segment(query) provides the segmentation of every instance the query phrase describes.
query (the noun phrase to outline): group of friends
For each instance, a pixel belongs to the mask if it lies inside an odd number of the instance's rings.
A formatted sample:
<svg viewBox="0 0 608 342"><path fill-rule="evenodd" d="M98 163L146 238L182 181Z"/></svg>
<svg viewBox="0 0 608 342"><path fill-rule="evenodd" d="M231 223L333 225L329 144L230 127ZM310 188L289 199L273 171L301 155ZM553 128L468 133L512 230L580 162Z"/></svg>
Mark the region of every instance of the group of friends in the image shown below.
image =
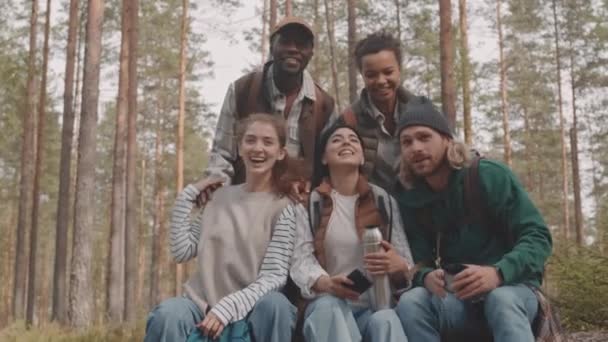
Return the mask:
<svg viewBox="0 0 608 342"><path fill-rule="evenodd" d="M177 197L171 218L170 252L178 263L194 260L194 271L183 287L183 296L163 300L148 316L145 341L186 341L196 334L204 339L229 341L239 334L257 342L314 341L442 341L454 334L492 337L495 342L534 342L533 323L539 310L538 290L542 282L544 265L552 250L552 238L543 218L512 171L501 163L477 156L473 150L455 139L446 117L426 98L412 94L402 87L402 53L399 41L385 31L370 34L357 43L353 57L366 87L344 113L337 113L333 99L315 83L306 68L314 53L314 32L306 22L296 17L285 17L270 34L271 59L261 70L244 75L229 86L219 117L209 161L202 179L185 187ZM386 275L390 279L393 303L390 309L372 310L369 291L358 293L347 275L358 268L370 278ZM361 238L368 226L378 227L382 234L382 251L364 254Z"/></svg>

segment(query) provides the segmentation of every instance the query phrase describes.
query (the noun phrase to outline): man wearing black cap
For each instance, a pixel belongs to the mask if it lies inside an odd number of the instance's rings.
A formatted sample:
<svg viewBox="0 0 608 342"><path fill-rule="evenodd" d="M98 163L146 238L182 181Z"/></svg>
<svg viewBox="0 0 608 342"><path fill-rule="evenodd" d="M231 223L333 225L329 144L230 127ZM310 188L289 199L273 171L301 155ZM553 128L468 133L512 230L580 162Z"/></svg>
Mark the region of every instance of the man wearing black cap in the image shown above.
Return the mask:
<svg viewBox="0 0 608 342"><path fill-rule="evenodd" d="M491 333L495 342L516 341L534 341L531 324L539 310L536 289L540 286L545 263L551 252L552 242L550 233L540 214L511 170L502 164L491 160L472 158L470 150L462 143L455 142L445 117L428 102L408 107L397 128L401 152L401 187L395 195L399 203L416 267L412 272L414 288L403 294L396 309L409 339L413 341L440 341L440 336L457 334L474 335L468 340L479 340L479 332Z"/></svg>
<svg viewBox="0 0 608 342"><path fill-rule="evenodd" d="M270 45L272 60L264 65L263 70L250 73L238 79L230 85L221 110L215 134L214 141L205 175L221 176L229 183L236 184L244 181L244 169L238 156L235 135L235 122L253 113L269 113L283 116L287 123L287 152L291 158L303 159L310 166L316 137L331 118L335 116L333 99L315 83L310 75L305 69L313 55L314 33L310 26L300 18L289 16L280 21L271 32Z"/></svg>

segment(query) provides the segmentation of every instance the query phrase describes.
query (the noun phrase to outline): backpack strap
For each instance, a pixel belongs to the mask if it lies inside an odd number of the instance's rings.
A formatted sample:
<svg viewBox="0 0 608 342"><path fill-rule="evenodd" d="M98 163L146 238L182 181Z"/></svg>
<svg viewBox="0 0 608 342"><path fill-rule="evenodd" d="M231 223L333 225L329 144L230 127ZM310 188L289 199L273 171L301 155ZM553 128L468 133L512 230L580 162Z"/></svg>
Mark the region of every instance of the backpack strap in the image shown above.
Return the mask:
<svg viewBox="0 0 608 342"><path fill-rule="evenodd" d="M387 241L392 242L393 218L393 204L387 191L374 185L371 185L374 198L374 202L382 218L387 224ZM312 190L308 198L308 204L309 224L313 237L320 223L321 210L322 206L322 197L315 191ZM388 199L389 209L387 210L386 202Z"/></svg>
<svg viewBox="0 0 608 342"><path fill-rule="evenodd" d="M393 202L389 195L388 197L389 209L390 216L389 214L389 224L388 229L389 227L388 234L388 241L391 242L392 242L393 222L394 211L393 210ZM387 195L388 195L388 192L385 191Z"/></svg>
<svg viewBox="0 0 608 342"><path fill-rule="evenodd" d="M333 104L328 103L327 97L318 85L315 82L315 95L316 99L313 104L313 113L315 116L315 132L320 132L323 128L325 124L328 120L330 115L333 108L329 109L327 108Z"/></svg>
<svg viewBox="0 0 608 342"><path fill-rule="evenodd" d="M484 198L483 192L483 185L480 178L479 171L479 167L480 161L485 158L477 153L474 153L473 159L469 167L465 170L464 179L464 186L463 195L465 210L465 216L464 223L469 223L476 222L482 225L486 229L505 238L507 246L511 247L515 244L515 239L512 232L509 227L508 221L508 217L493 217L497 215L490 212L487 207L487 203Z"/></svg>
<svg viewBox="0 0 608 342"><path fill-rule="evenodd" d="M390 196L386 190L375 185L370 184L374 197L374 201L377 208L383 220L387 225L387 235L386 237L388 242L392 242L393 218L393 209L392 202ZM386 202L388 202L388 211L387 207Z"/></svg>
<svg viewBox="0 0 608 342"><path fill-rule="evenodd" d="M465 215L465 221L471 222L476 221L486 225L486 216L482 214L485 212L481 194L481 183L479 175L479 164L482 157L478 156L475 156L470 165L465 171L464 176L464 189L463 194L466 212Z"/></svg>
<svg viewBox="0 0 608 342"><path fill-rule="evenodd" d="M320 223L321 210L322 198L316 191L311 191L308 200L309 225L311 230L312 235L314 236L317 229Z"/></svg>

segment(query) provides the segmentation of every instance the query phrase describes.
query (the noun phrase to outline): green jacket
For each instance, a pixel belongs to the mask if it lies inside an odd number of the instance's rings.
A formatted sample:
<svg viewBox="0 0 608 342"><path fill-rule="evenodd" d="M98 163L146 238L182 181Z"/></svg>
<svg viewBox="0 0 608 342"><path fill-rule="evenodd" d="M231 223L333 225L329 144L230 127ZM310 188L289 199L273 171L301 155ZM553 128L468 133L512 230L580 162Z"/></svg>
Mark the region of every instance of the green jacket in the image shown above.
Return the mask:
<svg viewBox="0 0 608 342"><path fill-rule="evenodd" d="M440 252L442 265L457 263L484 265L492 265L498 268L506 285L525 283L540 287L545 263L551 252L552 246L551 235L540 213L510 169L499 162L482 159L479 165L479 178L481 185L482 202L493 222L501 222L511 232L512 244L504 232L486 227L479 222L464 219L466 207L463 200L464 170L455 170L451 173L448 185L442 192L435 192L421 179L410 191L399 188L395 196L399 204L406 229L414 260L425 264L414 276L414 286L423 286L424 276L432 270L435 254L437 230L441 231Z"/></svg>

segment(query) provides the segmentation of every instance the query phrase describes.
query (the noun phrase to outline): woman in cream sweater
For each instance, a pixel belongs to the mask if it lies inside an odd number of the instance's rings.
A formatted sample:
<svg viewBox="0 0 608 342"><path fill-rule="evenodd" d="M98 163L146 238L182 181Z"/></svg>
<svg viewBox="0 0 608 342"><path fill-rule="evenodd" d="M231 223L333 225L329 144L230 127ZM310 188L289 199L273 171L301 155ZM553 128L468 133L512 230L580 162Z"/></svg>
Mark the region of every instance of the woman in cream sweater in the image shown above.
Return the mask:
<svg viewBox="0 0 608 342"><path fill-rule="evenodd" d="M181 263L195 258L195 272L183 286L184 296L165 300L150 313L147 324L145 341L185 341L198 327L204 335L214 339L219 337L228 325L244 319L251 323L252 333L257 341L290 341L297 311L281 293L273 291L284 285L284 276L277 280L272 275L287 273L288 267L278 273L274 264L277 260L289 264L289 255L283 256L282 249L293 249L293 236L287 236L282 232L285 221L278 217L289 201L286 195L291 187L285 178L287 167L285 124L282 118L266 114L253 114L241 122L238 132L238 152L246 171L245 184L222 186L223 179L205 178L194 184L190 184L178 195L172 214L170 240L170 248L175 261ZM191 211L196 206L202 207L201 213L191 221Z"/></svg>

